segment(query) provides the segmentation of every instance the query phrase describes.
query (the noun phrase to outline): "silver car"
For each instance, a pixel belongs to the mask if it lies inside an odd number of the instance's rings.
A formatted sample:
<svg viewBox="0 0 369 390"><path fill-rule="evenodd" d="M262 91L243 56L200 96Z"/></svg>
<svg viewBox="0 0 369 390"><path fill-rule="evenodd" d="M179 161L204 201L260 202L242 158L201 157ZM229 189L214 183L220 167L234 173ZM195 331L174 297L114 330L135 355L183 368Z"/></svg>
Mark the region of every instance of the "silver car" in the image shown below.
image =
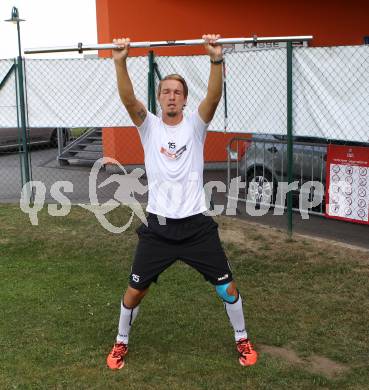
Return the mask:
<svg viewBox="0 0 369 390"><path fill-rule="evenodd" d="M244 140L242 144L238 146L239 150L243 149L242 157L239 158L238 173L246 183L247 192L249 197L257 202L270 201L274 202L277 191L278 183L288 181L288 174L287 135L269 135L254 135L248 140ZM341 141L305 136L293 136L293 161L292 170L293 176L292 181L298 181L299 187L309 181L314 181L322 183L325 188L326 181L326 168L327 150L328 144L359 146L369 146L369 143L362 143L351 141ZM293 191L294 205L298 200L299 190ZM310 201L314 196L314 187L311 188ZM321 206L319 211L322 212L324 206Z"/></svg>
<svg viewBox="0 0 369 390"><path fill-rule="evenodd" d="M31 128L27 129L29 141L30 145L42 145L46 144L52 147L56 147L58 143L57 138L57 128ZM20 136L18 128L0 128L0 150L14 149L18 147L20 142ZM63 139L63 147L67 143L70 138L71 134L70 129L64 128L62 129Z"/></svg>
<svg viewBox="0 0 369 390"><path fill-rule="evenodd" d="M288 178L287 169L288 165L287 144L287 136L273 135L255 135L249 140L244 142L243 149L244 153L239 162L239 174L246 183L248 194L250 198L258 202L269 201L270 199L274 202L279 182L287 182ZM299 186L308 181L318 181L325 185L327 144L326 140L310 137L293 137L293 181L298 181ZM297 190L293 196L298 196Z"/></svg>

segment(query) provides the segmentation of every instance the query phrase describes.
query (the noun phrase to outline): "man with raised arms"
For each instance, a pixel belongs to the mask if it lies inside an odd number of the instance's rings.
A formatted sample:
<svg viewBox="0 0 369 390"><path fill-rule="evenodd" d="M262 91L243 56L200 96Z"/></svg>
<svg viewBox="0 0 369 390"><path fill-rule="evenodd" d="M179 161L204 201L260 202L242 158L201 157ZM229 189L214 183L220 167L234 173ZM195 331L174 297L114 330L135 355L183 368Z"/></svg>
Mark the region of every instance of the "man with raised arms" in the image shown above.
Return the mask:
<svg viewBox="0 0 369 390"><path fill-rule="evenodd" d="M203 173L204 163L203 150L207 129L214 115L222 94L222 46L216 43L220 35L204 35L204 48L210 58L210 73L206 95L194 112L185 115L183 111L187 101L188 89L185 79L177 74L171 74L161 80L158 89L157 96L162 112L160 118L148 112L143 103L137 100L127 69L126 59L129 53L130 40L126 37L112 41L120 47L113 51L119 94L122 102L138 130L145 153L145 164L149 188L147 227L144 223L136 230L139 238L128 285L122 300L117 339L107 358L107 363L110 369L121 369L124 365L126 355L128 351L128 340L131 327L137 315L140 302L147 293L152 282L156 282L162 272L177 260L181 260L197 270L215 287L216 291L224 303L225 309L235 333L235 338L240 364L247 367L257 362L257 353L249 340L245 325L241 296L237 288L226 256L219 240L218 226L212 217L202 214L207 211L203 187Z"/></svg>

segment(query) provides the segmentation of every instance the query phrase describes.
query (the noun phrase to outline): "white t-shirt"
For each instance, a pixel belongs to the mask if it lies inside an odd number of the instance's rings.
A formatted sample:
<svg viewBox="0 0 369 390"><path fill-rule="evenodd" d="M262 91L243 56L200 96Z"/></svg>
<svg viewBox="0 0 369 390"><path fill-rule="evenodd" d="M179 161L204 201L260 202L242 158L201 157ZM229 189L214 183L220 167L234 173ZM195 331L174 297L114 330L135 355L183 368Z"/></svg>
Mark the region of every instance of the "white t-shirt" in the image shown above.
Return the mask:
<svg viewBox="0 0 369 390"><path fill-rule="evenodd" d="M183 119L178 125L172 126L167 125L158 117L148 112L143 124L138 128L142 144L144 149L146 172L148 180L149 191L147 211L162 216L170 218L183 218L207 211L203 186L203 168L204 164L203 151L207 128L209 124L204 123L197 110L188 115L184 114Z"/></svg>

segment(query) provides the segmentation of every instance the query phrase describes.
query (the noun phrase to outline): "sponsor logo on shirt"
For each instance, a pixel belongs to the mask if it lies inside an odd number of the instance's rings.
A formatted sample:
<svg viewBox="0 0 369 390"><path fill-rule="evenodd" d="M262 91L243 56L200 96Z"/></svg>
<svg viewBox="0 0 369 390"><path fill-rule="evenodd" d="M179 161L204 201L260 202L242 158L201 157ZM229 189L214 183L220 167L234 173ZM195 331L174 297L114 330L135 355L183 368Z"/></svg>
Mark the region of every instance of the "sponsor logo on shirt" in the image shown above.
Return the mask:
<svg viewBox="0 0 369 390"><path fill-rule="evenodd" d="M227 274L226 274L222 276L217 278L218 281L221 281L227 279L229 275Z"/></svg>
<svg viewBox="0 0 369 390"><path fill-rule="evenodd" d="M168 142L169 151L170 150L175 150L176 149L176 145L175 142Z"/></svg>
<svg viewBox="0 0 369 390"><path fill-rule="evenodd" d="M175 152L170 152L169 150L162 146L160 150L160 154L161 153L168 157L169 159L174 160L179 159L181 156L187 149L186 145L184 145ZM169 148L171 148L171 145L169 145ZM174 146L175 148L175 145Z"/></svg>

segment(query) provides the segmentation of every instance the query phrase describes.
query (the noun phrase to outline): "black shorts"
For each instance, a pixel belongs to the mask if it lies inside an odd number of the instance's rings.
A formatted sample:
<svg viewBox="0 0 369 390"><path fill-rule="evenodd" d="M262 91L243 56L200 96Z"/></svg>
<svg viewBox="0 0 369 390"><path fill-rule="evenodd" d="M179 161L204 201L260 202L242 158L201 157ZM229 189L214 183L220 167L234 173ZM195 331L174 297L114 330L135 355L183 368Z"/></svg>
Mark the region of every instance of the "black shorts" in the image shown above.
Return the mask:
<svg viewBox="0 0 369 390"><path fill-rule="evenodd" d="M221 245L218 233L218 224L209 216L198 214L182 219L174 219L166 218L166 225L160 225L158 218L155 214L148 214L148 227L143 224L137 229L139 240L136 251L129 282L130 286L136 289L142 290L148 287L152 281L156 282L161 273L177 260L182 260L202 274L206 280L215 285L223 284L232 281L232 275L228 260Z"/></svg>

